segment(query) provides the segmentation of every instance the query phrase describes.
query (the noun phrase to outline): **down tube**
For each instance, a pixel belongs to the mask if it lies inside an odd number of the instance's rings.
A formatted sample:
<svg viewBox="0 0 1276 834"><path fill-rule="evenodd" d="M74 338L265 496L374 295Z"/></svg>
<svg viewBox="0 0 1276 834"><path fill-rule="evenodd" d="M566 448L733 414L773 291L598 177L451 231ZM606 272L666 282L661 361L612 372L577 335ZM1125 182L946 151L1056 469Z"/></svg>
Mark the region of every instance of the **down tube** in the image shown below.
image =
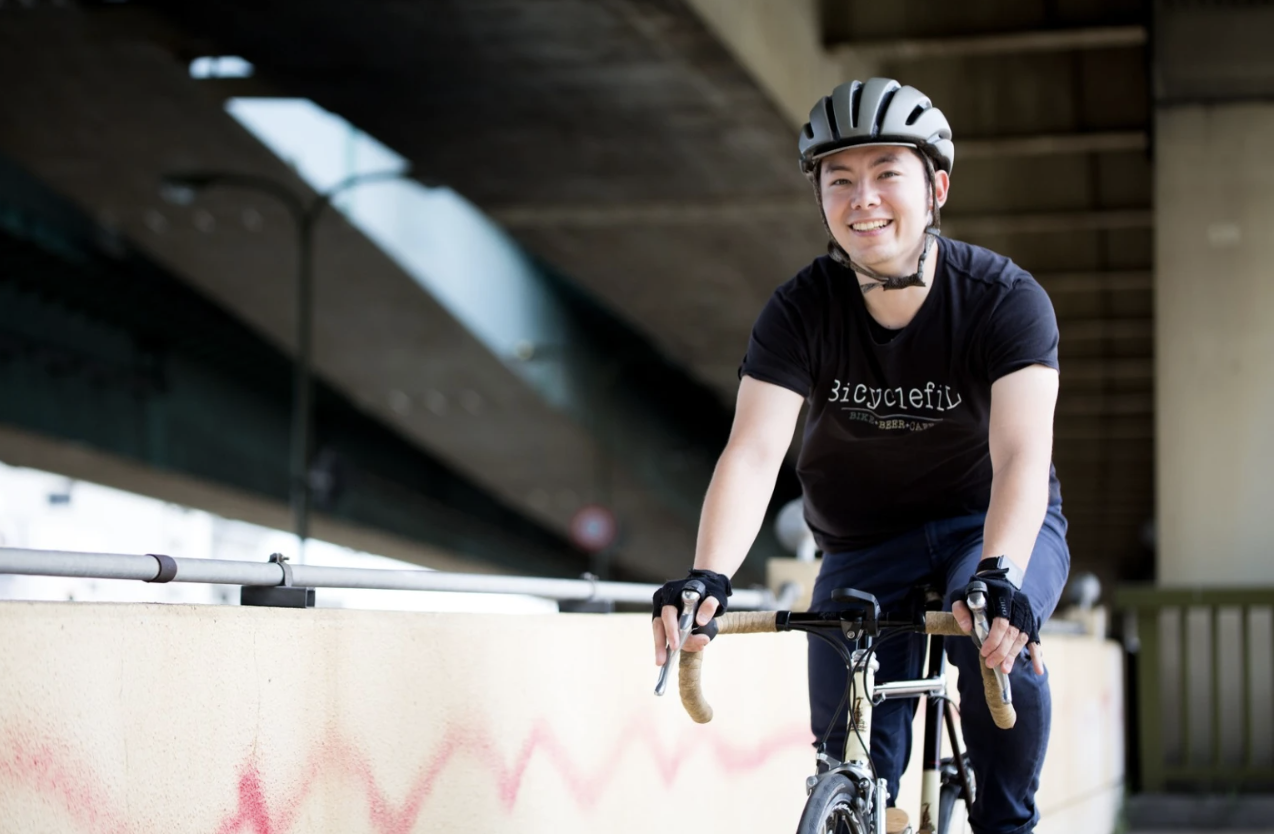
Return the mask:
<svg viewBox="0 0 1276 834"><path fill-rule="evenodd" d="M945 700L931 696L926 698L926 715L923 751L924 755L923 766L919 833L935 831L935 821L939 810L942 749L942 725ZM945 680L945 666L944 637L932 636L929 644L927 678Z"/></svg>

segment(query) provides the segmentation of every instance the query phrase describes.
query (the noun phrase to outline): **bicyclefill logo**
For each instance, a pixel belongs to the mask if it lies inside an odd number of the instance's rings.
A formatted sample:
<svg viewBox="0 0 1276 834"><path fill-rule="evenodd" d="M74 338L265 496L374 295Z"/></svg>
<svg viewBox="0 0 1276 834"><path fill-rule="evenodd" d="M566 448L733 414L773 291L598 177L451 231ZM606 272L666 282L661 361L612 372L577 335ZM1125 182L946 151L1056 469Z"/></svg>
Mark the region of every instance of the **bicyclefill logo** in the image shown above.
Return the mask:
<svg viewBox="0 0 1276 834"><path fill-rule="evenodd" d="M883 431L925 431L943 422L943 414L960 406L963 401L960 393L954 391L948 386L929 381L919 387L876 388L835 379L827 402L842 404L849 420L870 424Z"/></svg>

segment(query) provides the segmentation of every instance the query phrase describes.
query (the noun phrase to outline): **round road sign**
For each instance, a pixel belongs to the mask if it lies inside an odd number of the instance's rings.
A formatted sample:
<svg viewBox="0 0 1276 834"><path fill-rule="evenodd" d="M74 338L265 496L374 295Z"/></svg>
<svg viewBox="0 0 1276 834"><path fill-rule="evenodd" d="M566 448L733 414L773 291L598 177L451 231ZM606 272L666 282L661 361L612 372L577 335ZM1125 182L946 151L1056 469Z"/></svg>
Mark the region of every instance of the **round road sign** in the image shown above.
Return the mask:
<svg viewBox="0 0 1276 834"><path fill-rule="evenodd" d="M616 518L609 509L597 504L590 504L581 507L572 517L569 527L571 540L575 545L588 552L593 553L601 552L615 542L617 531Z"/></svg>

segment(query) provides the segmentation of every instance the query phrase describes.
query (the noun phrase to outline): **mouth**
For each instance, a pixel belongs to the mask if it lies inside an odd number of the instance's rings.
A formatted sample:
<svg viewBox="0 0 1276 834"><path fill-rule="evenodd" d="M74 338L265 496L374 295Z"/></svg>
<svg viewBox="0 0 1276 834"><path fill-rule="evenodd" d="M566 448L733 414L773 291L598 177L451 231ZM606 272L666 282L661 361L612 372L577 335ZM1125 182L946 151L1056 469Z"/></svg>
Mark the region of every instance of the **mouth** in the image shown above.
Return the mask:
<svg viewBox="0 0 1276 834"><path fill-rule="evenodd" d="M850 224L850 228L856 236L873 236L881 234L883 231L892 225L893 221L886 219L876 219L857 222Z"/></svg>

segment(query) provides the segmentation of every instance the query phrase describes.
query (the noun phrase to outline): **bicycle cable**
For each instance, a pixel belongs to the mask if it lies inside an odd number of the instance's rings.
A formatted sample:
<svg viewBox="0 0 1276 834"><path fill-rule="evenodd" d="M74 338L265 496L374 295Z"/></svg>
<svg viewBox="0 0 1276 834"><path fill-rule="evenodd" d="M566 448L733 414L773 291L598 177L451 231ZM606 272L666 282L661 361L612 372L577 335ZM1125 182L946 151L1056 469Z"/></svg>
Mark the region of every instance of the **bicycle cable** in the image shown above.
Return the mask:
<svg viewBox="0 0 1276 834"><path fill-rule="evenodd" d="M861 670L868 668L868 664L875 654L880 645L902 634L912 633L912 629L902 627L882 632L879 637L861 656L859 661L850 671L849 691L852 698L856 697L855 674L857 668ZM851 724L861 748L866 752L870 749L860 733L858 726ZM868 759L875 787L879 778L875 765L870 754ZM846 699L844 695L843 704Z"/></svg>
<svg viewBox="0 0 1276 834"><path fill-rule="evenodd" d="M813 630L806 632L824 641L839 655L848 671L848 676L852 673L853 658L844 642L820 631ZM827 742L841 714L847 703L849 685L842 688L842 697L833 713L825 732L817 748L818 753L825 753L827 748ZM848 677L848 681L853 684L853 677Z"/></svg>
<svg viewBox="0 0 1276 834"><path fill-rule="evenodd" d="M855 695L855 670L861 667L856 664L844 641L818 631L807 632L816 636L828 643L840 656L848 672L848 685L843 687L843 694L818 745L817 750L822 753L826 751L828 740L848 703L848 697ZM887 631L880 638L866 653L862 658L871 658L877 646L902 633L908 633L911 629L901 628ZM868 750L857 728L856 736L863 748ZM876 770L870 756L869 761L875 780L877 779Z"/></svg>
<svg viewBox="0 0 1276 834"><path fill-rule="evenodd" d="M847 669L848 675L848 685L843 687L843 694L817 747L817 751L822 753L826 752L829 738L848 703L848 697L853 696L856 691L854 674L858 668L866 668L866 664L875 654L878 646L900 635L913 633L913 629L902 627L884 631L878 639L861 657L860 663L856 664L844 641L820 631L813 630L806 632L823 640L839 655ZM869 750L857 728L856 736L862 748ZM870 755L869 762L875 782L878 777Z"/></svg>

